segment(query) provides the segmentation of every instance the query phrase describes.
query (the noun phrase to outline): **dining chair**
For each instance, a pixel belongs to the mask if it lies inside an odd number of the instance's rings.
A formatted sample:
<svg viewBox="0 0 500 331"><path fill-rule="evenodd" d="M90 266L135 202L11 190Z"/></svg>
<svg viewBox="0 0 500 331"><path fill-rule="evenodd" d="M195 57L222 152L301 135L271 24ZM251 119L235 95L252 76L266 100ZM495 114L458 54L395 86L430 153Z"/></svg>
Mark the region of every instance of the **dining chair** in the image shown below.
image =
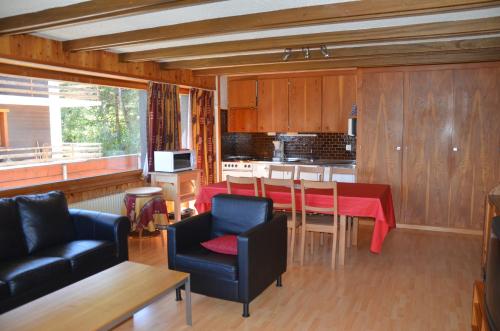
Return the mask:
<svg viewBox="0 0 500 331"><path fill-rule="evenodd" d="M270 179L277 178L273 177L273 173L277 173L281 174L281 176L277 176L281 179L292 179L292 181L295 177L295 166L290 166L274 165L270 165L269 168L269 173L268 178Z"/></svg>
<svg viewBox="0 0 500 331"><path fill-rule="evenodd" d="M301 180L302 179L318 181L323 181L324 175L324 167L317 166L313 167L305 166L298 166L297 171L297 179Z"/></svg>
<svg viewBox="0 0 500 331"><path fill-rule="evenodd" d="M301 227L301 222L297 219L296 214L296 205L295 192L294 181L291 179L270 179L262 178L261 183L262 197L266 197L266 186L280 187L285 188L289 191L287 195L287 202L279 202L273 199L273 209L278 210L284 211L287 215L287 227L291 232L291 241L290 243L291 247L290 252L292 264L294 260L294 255L296 234L297 228Z"/></svg>
<svg viewBox="0 0 500 331"><path fill-rule="evenodd" d="M337 182L319 182L315 181L301 180L302 225L301 240L301 266L304 262L306 232L311 232L311 239L312 239L314 232L325 233L332 233L332 253L331 266L333 270L335 267L338 235L338 209L337 186ZM321 207L315 206L312 202L307 200L307 191L311 189L318 189L326 192L325 197L328 196L329 202L331 199L331 206L325 207ZM313 251L313 239L311 241L311 256Z"/></svg>
<svg viewBox="0 0 500 331"><path fill-rule="evenodd" d="M227 176L226 178L227 186L227 190L228 194L232 194L231 185L234 184L253 185L254 190L254 194L257 198L258 196L258 190L257 179L254 177L243 177Z"/></svg>

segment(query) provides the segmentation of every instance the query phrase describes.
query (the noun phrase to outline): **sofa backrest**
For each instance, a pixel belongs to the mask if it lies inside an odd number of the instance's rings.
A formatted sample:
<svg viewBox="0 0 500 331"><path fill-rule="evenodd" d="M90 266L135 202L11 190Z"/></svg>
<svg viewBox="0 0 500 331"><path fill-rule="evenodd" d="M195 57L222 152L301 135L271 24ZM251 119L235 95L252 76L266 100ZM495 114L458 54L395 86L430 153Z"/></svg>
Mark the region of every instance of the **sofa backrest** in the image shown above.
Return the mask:
<svg viewBox="0 0 500 331"><path fill-rule="evenodd" d="M74 225L70 216L66 199L63 193L58 191L53 191L43 194L19 196L15 198L23 231L25 236L28 252L30 254L42 249L74 240L76 235Z"/></svg>
<svg viewBox="0 0 500 331"><path fill-rule="evenodd" d="M28 251L17 208L15 201L9 198L0 199L0 261L10 259L17 258L21 256L27 255Z"/></svg>
<svg viewBox="0 0 500 331"><path fill-rule="evenodd" d="M239 234L248 230L262 223L271 220L273 213L273 203L271 199L227 194L220 194L212 197L212 208L211 212L212 218L212 226L211 237L216 237L227 234Z"/></svg>

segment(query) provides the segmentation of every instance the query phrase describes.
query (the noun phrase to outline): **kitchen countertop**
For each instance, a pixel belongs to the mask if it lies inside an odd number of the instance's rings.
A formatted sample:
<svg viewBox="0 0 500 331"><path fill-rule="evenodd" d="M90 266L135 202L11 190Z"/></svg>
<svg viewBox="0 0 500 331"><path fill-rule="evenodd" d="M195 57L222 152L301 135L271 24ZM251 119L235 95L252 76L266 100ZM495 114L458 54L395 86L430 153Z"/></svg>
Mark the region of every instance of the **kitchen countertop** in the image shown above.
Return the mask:
<svg viewBox="0 0 500 331"><path fill-rule="evenodd" d="M271 159L257 159L259 160L240 161L244 162L264 164L276 164L299 165L310 165L327 166L334 167L351 169L355 168L356 162L355 160L349 160L327 159L314 159L310 160L304 159L299 159L292 161L274 161Z"/></svg>

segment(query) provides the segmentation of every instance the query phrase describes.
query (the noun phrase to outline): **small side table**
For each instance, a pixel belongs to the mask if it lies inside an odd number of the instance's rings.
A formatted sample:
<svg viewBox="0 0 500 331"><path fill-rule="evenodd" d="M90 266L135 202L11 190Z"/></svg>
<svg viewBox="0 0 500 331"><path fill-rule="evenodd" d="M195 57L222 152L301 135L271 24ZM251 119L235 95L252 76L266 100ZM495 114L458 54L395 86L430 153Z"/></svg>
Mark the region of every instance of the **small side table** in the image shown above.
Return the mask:
<svg viewBox="0 0 500 331"><path fill-rule="evenodd" d="M195 200L200 187L201 170L197 169L192 170L169 173L167 172L151 172L151 186L160 186L164 191L164 196L166 200L170 200L174 202L174 213L176 222L181 220L181 203L187 201Z"/></svg>
<svg viewBox="0 0 500 331"><path fill-rule="evenodd" d="M157 225L164 226L168 225L168 215L164 197L163 199L162 189L158 187L137 187L125 191L124 205L126 214L130 219L131 223L131 231L138 231L140 236L142 236L142 232L145 228L148 231L152 232L156 231Z"/></svg>

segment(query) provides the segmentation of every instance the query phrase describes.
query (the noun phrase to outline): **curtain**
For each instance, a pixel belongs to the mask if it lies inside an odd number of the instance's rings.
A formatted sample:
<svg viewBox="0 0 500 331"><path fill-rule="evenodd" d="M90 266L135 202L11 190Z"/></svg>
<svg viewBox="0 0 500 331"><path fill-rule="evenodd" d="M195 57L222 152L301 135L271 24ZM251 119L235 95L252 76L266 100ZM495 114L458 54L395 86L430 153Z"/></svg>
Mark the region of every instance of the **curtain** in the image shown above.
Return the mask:
<svg viewBox="0 0 500 331"><path fill-rule="evenodd" d="M192 88L191 91L192 136L193 146L196 151L196 167L202 170L201 179L201 184L204 185L214 183L215 173L215 160L214 137L214 105L213 107L214 92Z"/></svg>
<svg viewBox="0 0 500 331"><path fill-rule="evenodd" d="M181 140L180 119L179 91L177 86L173 85L150 82L148 88L148 101L147 124L147 146L148 168L149 172L154 171L154 151L176 150L180 149Z"/></svg>

